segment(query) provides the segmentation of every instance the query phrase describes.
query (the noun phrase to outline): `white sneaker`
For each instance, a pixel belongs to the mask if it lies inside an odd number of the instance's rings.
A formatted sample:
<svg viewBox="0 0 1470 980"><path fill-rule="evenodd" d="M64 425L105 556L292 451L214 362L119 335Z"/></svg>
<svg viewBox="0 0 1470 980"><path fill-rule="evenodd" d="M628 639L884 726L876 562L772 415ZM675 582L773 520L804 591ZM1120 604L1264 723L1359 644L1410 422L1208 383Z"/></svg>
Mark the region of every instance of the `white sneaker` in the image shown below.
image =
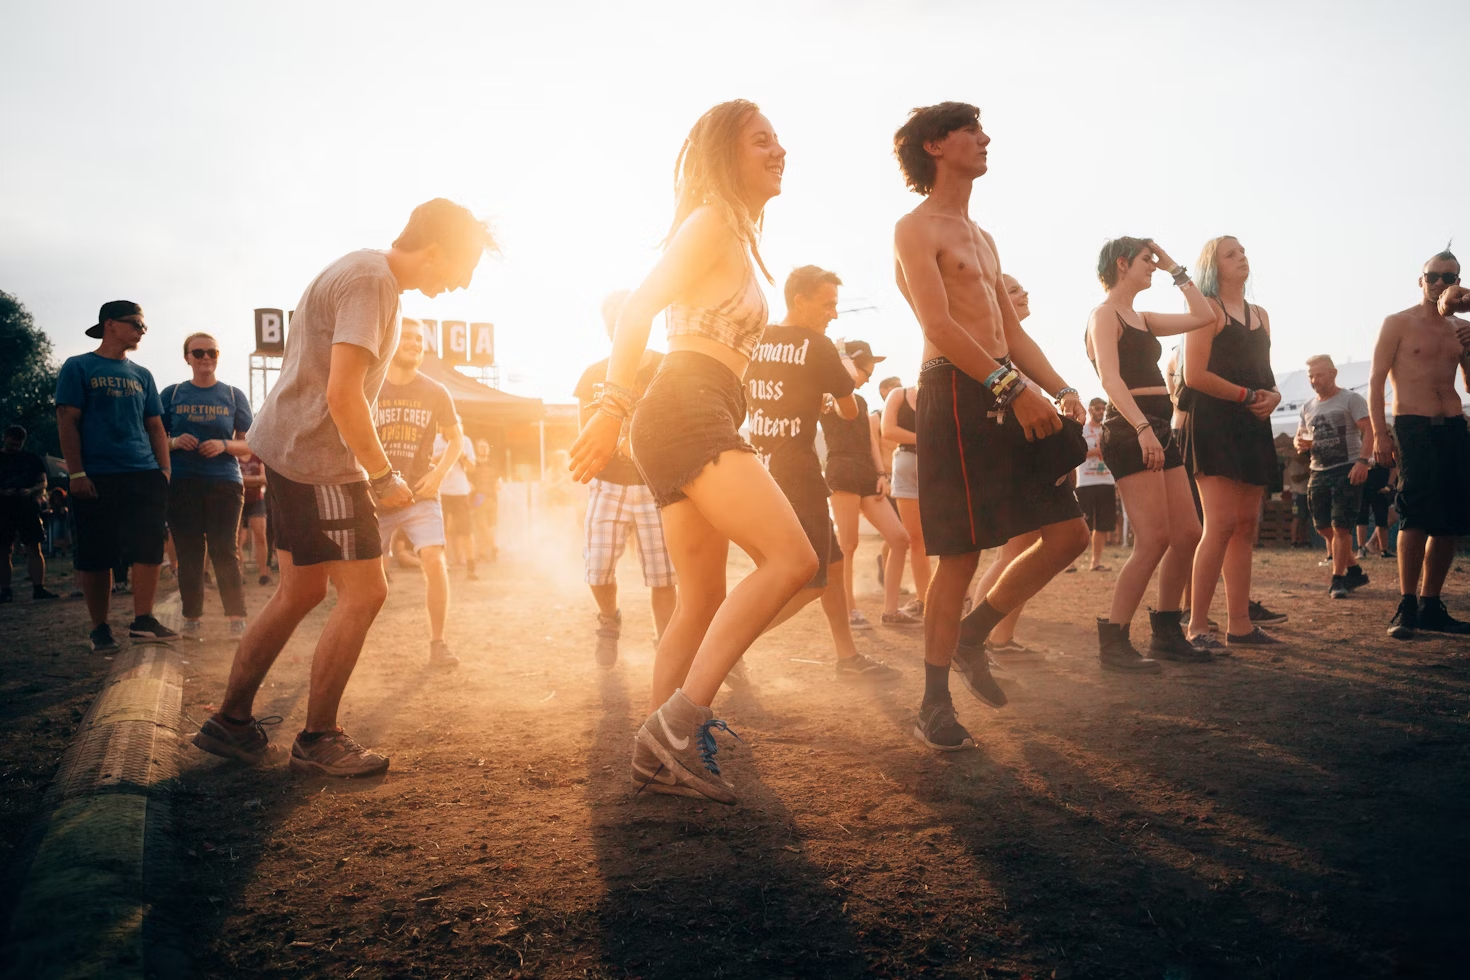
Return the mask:
<svg viewBox="0 0 1470 980"><path fill-rule="evenodd" d="M850 611L849 618L850 628L854 630L872 630L874 627L862 611L854 609Z"/></svg>
<svg viewBox="0 0 1470 980"><path fill-rule="evenodd" d="M248 627L248 622L244 619L239 619L229 621L229 638L238 640L243 637Z"/></svg>
<svg viewBox="0 0 1470 980"><path fill-rule="evenodd" d="M184 619L180 635L185 639L198 641L202 639L203 625L201 619Z"/></svg>

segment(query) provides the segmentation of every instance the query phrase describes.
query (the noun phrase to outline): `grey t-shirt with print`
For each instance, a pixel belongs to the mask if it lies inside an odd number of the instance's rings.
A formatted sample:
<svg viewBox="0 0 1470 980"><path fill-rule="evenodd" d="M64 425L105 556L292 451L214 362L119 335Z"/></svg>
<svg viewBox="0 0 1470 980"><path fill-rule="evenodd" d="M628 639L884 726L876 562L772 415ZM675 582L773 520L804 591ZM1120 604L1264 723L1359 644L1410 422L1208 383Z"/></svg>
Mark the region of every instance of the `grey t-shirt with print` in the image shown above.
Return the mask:
<svg viewBox="0 0 1470 980"><path fill-rule="evenodd" d="M1313 395L1301 407L1298 432L1311 438L1310 467L1313 471L1324 471L1355 463L1361 457L1362 441L1357 422L1369 416L1369 408L1366 400L1362 395L1347 389L1341 389L1331 397L1325 400Z"/></svg>
<svg viewBox="0 0 1470 980"><path fill-rule="evenodd" d="M364 395L373 406L397 345L399 333L399 288L383 251L363 250L346 255L323 270L306 289L291 319L281 372L255 419L248 436L248 445L265 464L291 481L313 485L338 485L368 479L339 433L327 407L327 384L333 344L348 343L364 348L375 357L364 379Z"/></svg>

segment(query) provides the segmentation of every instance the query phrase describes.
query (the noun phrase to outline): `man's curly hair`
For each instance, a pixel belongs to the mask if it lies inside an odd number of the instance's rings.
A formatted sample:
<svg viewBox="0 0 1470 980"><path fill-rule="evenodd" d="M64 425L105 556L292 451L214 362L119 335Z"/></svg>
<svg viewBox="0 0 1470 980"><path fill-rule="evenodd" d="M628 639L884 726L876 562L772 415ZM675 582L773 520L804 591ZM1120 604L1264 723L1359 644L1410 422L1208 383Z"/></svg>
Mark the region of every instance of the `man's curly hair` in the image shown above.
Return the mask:
<svg viewBox="0 0 1470 980"><path fill-rule="evenodd" d="M932 106L919 107L912 110L908 119L894 135L894 149L907 185L910 189L927 196L932 189L936 174L935 161L923 145L930 140L942 140L952 132L979 125L980 110L975 106L958 102L943 102Z"/></svg>

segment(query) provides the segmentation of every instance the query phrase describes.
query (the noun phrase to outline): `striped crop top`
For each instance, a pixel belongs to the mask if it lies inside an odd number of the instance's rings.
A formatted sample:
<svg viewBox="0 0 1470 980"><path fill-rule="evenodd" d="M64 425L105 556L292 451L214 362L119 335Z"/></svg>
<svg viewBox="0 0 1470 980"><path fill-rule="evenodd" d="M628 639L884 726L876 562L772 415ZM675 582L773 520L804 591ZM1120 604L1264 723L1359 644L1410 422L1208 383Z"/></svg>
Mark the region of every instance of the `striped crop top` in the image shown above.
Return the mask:
<svg viewBox="0 0 1470 980"><path fill-rule="evenodd" d="M669 306L666 314L667 334L669 338L680 336L695 336L704 337L728 346L747 359L752 356L768 323L768 306L747 257L745 279L732 297L714 307L698 307L675 303Z"/></svg>

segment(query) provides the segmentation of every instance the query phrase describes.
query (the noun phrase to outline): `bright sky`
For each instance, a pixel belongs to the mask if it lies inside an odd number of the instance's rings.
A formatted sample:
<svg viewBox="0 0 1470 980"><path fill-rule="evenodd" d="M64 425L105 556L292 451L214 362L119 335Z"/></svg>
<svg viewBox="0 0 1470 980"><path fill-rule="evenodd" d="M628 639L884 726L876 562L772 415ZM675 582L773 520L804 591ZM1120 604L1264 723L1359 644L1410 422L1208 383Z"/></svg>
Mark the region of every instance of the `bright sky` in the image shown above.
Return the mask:
<svg viewBox="0 0 1470 980"><path fill-rule="evenodd" d="M1088 395L1099 389L1081 349L1087 313L1102 296L1094 272L1100 244L1121 234L1151 236L1190 267L1209 236L1236 234L1252 256L1254 298L1271 312L1278 374L1315 352L1365 360L1383 316L1416 302L1418 265L1456 234L1470 258L1470 206L1459 184L1470 165L1470 133L1461 104L1467 59L1449 7L1422 3L999 3L977 2L705 3L253 2L246 4L6 3L0 23L0 288L18 295L67 356L94 347L82 334L103 301L127 297L143 304L152 330L135 356L164 384L187 377L180 342L193 329L213 330L226 350L220 376L244 388L255 306L291 308L318 270L355 247L388 247L416 203L447 195L493 221L505 255L484 260L470 290L432 300L406 293L405 316L493 321L507 389L564 402L582 368L609 350L596 309L606 291L635 284L652 263L672 212L672 165L682 139L703 109L734 96L761 103L789 152L783 194L768 207L763 253L779 284L769 291L774 316L781 312L779 281L796 264L819 263L844 277L843 306L878 308L838 319L832 335L865 339L890 358L879 370L914 381L920 353L919 329L892 283L891 226L920 199L905 190L890 146L908 108L948 99L978 103L991 142L990 172L977 183L971 215L996 236L1004 266L1031 291L1030 328L1064 376ZM1183 309L1177 293L1161 274L1140 308Z"/></svg>

